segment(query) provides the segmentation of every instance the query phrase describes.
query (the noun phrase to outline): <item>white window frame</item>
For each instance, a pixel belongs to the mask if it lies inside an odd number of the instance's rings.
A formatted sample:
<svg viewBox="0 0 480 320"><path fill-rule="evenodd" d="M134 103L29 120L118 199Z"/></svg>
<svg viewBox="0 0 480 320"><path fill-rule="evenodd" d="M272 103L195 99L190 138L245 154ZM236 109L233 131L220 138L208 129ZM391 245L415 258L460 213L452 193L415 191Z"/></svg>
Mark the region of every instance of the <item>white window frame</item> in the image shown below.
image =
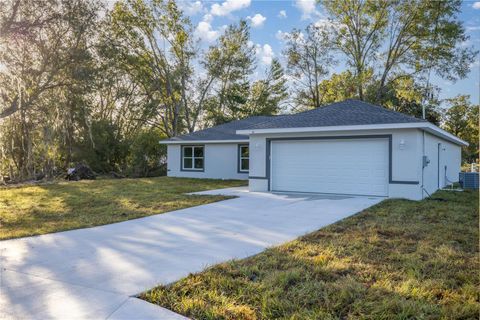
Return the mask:
<svg viewBox="0 0 480 320"><path fill-rule="evenodd" d="M249 145L247 144L243 144L238 146L238 172L241 173L248 173L249 171L249 169L243 169L242 166L242 160L248 160L248 164L249 162ZM248 157L243 157L242 154L242 148L246 148L244 147L248 148Z"/></svg>
<svg viewBox="0 0 480 320"><path fill-rule="evenodd" d="M204 171L205 167L205 149L204 145L183 145L185 146L181 146L181 170L184 171ZM202 159L202 168L195 168L195 160L198 159ZM199 148L199 150L201 147L203 155L202 157L195 156L195 149ZM185 149L187 148L191 148L192 150L192 154L190 157L186 157L185 154ZM185 159L191 159L192 161L192 167L185 167Z"/></svg>

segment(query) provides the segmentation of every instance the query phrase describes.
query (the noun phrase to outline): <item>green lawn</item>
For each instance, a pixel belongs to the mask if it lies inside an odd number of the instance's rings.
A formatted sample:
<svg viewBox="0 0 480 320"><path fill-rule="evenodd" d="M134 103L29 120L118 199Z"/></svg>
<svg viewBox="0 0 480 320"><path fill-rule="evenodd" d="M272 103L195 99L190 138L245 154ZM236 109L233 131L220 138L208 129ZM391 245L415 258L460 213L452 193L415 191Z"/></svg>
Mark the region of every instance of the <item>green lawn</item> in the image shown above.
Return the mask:
<svg viewBox="0 0 480 320"><path fill-rule="evenodd" d="M359 214L281 246L270 249L250 258L225 263L214 266L199 274L193 274L169 286L161 286L143 294L141 298L195 319L416 319L478 319L479 313L478 192L452 192L440 191L433 196L438 200L426 200L419 202L404 200L387 200Z"/></svg>
<svg viewBox="0 0 480 320"><path fill-rule="evenodd" d="M159 177L140 179L123 179L119 180L109 179L91 181L65 182L50 184L0 188L0 239L6 239L102 225L147 216L170 211L209 203L229 198L221 196L198 196L188 195L184 193L213 189L246 185L246 181L230 181L218 180Z"/></svg>

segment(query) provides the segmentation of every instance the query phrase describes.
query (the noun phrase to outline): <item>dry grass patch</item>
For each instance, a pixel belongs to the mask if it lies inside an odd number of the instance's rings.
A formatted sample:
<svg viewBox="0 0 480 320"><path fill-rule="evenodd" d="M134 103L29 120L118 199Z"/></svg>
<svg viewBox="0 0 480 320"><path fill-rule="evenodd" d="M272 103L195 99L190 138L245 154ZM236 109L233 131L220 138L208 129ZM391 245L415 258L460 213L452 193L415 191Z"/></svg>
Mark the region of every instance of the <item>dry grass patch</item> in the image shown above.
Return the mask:
<svg viewBox="0 0 480 320"><path fill-rule="evenodd" d="M430 319L478 319L479 314L478 193L474 192L455 193L442 191L433 196L439 200L426 200L419 202L404 200L387 200L359 214L281 246L273 248L250 258L220 264L198 274L193 274L169 286L161 286L143 294L141 298L195 319Z"/></svg>
<svg viewBox="0 0 480 320"><path fill-rule="evenodd" d="M0 239L6 239L95 226L113 223L209 203L230 198L222 196L210 196L186 195L185 193L214 189L247 185L245 181L238 181L160 177L140 179L124 179L120 180L108 179L91 181L65 182L50 184L0 188Z"/></svg>

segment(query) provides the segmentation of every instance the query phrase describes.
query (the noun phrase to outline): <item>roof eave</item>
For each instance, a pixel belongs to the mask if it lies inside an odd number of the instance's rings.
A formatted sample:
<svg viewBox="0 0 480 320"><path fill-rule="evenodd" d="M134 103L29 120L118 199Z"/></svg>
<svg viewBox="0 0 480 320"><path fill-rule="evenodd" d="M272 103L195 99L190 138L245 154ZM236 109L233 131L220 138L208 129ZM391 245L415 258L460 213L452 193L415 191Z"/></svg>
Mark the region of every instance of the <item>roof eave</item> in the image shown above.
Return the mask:
<svg viewBox="0 0 480 320"><path fill-rule="evenodd" d="M237 130L236 133L242 135L267 134L303 133L316 132L352 131L367 130L397 129L422 129L457 144L464 146L468 146L468 143L440 128L428 122L413 122L409 123L378 124L362 125L329 126L315 127L304 127L282 128L254 129Z"/></svg>
<svg viewBox="0 0 480 320"><path fill-rule="evenodd" d="M163 140L158 142L161 144L167 144L165 145L174 144L215 144L236 143L248 143L250 139L238 139L236 140Z"/></svg>
<svg viewBox="0 0 480 320"><path fill-rule="evenodd" d="M447 131L442 129L431 123L427 123L428 126L423 129L426 131L437 136L444 138L444 139L462 146L469 146L469 143L448 132Z"/></svg>

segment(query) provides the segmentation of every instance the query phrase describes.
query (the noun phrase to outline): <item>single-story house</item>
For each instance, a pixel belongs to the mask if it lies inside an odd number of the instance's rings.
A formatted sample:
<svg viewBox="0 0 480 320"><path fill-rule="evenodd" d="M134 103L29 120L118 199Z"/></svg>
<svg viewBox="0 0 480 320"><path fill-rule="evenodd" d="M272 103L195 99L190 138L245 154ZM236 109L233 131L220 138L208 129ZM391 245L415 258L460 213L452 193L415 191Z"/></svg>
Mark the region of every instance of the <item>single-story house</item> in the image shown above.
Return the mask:
<svg viewBox="0 0 480 320"><path fill-rule="evenodd" d="M461 147L469 144L427 121L393 111L361 101L350 99L320 108L295 114L274 116L257 116L220 125L160 142L168 145L168 176L179 177L234 179L249 179L249 191L273 192L321 193L405 198L419 200L439 189L458 180L461 163Z"/></svg>

